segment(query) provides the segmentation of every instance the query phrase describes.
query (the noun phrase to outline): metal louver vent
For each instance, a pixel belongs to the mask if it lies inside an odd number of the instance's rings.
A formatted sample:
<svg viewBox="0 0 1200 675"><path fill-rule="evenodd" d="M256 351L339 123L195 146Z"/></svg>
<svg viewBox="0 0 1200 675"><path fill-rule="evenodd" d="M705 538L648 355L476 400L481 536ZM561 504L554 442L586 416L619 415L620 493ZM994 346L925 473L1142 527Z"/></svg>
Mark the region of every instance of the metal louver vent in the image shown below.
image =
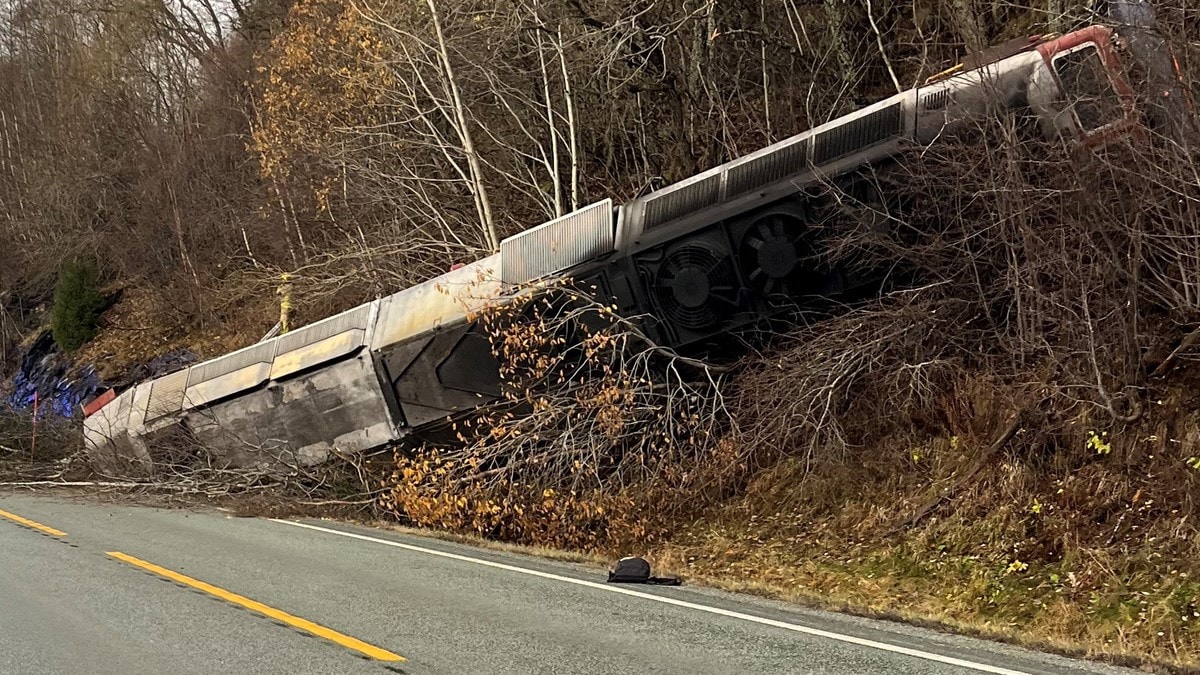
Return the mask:
<svg viewBox="0 0 1200 675"><path fill-rule="evenodd" d="M258 363L270 363L275 356L276 340L269 340L215 359L193 366L190 370L188 385L193 386L239 370Z"/></svg>
<svg viewBox="0 0 1200 675"><path fill-rule="evenodd" d="M115 419L123 422L128 419L133 403L134 388L130 387L117 398L117 409Z"/></svg>
<svg viewBox="0 0 1200 675"><path fill-rule="evenodd" d="M365 330L369 316L371 305L368 303L334 316L285 334L275 339L278 346L275 354L279 355L314 344L320 341L347 331L356 329Z"/></svg>
<svg viewBox="0 0 1200 675"><path fill-rule="evenodd" d="M766 186L803 170L806 166L808 142L806 138L796 142L774 150L769 153L734 166L727 171L726 186L726 198L733 198L756 188Z"/></svg>
<svg viewBox="0 0 1200 675"><path fill-rule="evenodd" d="M950 89L942 89L922 96L920 106L923 111L933 111L945 109L948 106L950 98Z"/></svg>
<svg viewBox="0 0 1200 675"><path fill-rule="evenodd" d="M501 278L504 283L513 285L528 282L564 270L598 256L611 252L614 248L613 208L611 198L599 202L512 236L501 242Z"/></svg>
<svg viewBox="0 0 1200 675"><path fill-rule="evenodd" d="M146 420L150 421L166 415L181 411L188 378L189 371L185 369L162 377L152 382L147 405Z"/></svg>
<svg viewBox="0 0 1200 675"><path fill-rule="evenodd" d="M900 134L903 130L902 105L898 102L891 105L822 132L815 139L813 155L813 164L818 165L825 164L871 146Z"/></svg>
<svg viewBox="0 0 1200 675"><path fill-rule="evenodd" d="M720 174L716 173L701 180L676 189L670 188L648 198L645 204L643 231L647 231L715 203L720 199Z"/></svg>

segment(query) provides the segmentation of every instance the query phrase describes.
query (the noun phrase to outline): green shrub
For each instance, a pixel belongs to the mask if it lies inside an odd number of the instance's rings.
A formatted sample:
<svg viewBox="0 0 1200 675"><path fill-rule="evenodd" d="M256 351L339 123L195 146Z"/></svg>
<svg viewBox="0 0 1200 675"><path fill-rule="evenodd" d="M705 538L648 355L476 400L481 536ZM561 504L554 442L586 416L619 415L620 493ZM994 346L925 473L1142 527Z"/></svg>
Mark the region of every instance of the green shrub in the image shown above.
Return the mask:
<svg viewBox="0 0 1200 675"><path fill-rule="evenodd" d="M54 339L61 349L68 352L75 351L94 337L99 317L104 308L104 296L100 290L100 279L98 269L92 261L67 261L60 270L54 300L52 327Z"/></svg>

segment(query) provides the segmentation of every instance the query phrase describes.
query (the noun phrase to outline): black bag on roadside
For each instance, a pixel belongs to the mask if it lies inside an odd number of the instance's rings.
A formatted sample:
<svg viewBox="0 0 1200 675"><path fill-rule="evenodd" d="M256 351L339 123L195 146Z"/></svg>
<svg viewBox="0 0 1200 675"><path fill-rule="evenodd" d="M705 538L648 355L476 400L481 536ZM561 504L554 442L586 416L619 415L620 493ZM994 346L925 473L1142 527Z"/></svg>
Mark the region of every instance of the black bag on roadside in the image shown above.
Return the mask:
<svg viewBox="0 0 1200 675"><path fill-rule="evenodd" d="M609 572L607 582L612 583L636 583L675 586L682 585L681 579L668 577L664 578L651 576L651 566L645 559L638 557L625 557L616 562L613 569Z"/></svg>

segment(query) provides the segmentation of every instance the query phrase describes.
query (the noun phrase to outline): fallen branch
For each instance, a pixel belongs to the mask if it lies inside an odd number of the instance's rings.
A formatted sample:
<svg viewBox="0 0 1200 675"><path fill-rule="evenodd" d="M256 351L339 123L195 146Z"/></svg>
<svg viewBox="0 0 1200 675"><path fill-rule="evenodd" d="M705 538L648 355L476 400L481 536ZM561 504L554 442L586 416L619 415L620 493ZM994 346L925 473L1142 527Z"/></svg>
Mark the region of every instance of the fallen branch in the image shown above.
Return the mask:
<svg viewBox="0 0 1200 675"><path fill-rule="evenodd" d="M80 487L88 487L157 490L213 495L230 493L230 487L214 485L210 486L199 483L192 485L176 484L168 482L124 482L102 481L44 481L0 482L0 488L7 488ZM246 491L267 489L274 486L259 486L241 487Z"/></svg>
<svg viewBox="0 0 1200 675"><path fill-rule="evenodd" d="M308 506L362 506L375 504L378 500L374 498L370 499L353 501L339 500L307 501L298 501L296 504Z"/></svg>
<svg viewBox="0 0 1200 675"><path fill-rule="evenodd" d="M124 488L145 487L169 487L164 484L154 484L131 482L78 481L26 481L22 482L0 482L0 488L5 487L120 487Z"/></svg>
<svg viewBox="0 0 1200 675"><path fill-rule="evenodd" d="M1178 345L1155 369L1152 373L1152 377L1159 377L1163 376L1180 355L1182 353L1193 346L1200 337L1200 326L1187 334Z"/></svg>

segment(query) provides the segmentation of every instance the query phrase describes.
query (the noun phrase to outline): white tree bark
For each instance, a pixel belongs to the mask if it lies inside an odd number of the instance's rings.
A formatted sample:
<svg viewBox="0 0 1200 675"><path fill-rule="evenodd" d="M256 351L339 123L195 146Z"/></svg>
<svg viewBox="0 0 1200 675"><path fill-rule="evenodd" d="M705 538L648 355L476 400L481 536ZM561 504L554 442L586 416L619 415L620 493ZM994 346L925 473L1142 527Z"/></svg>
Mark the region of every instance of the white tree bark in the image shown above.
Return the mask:
<svg viewBox="0 0 1200 675"><path fill-rule="evenodd" d="M556 115L551 94L550 84L541 25L534 29L535 39L543 88L545 111L551 146L551 157L547 165L547 170L550 175L553 193L554 218L563 215L562 190L560 172L559 145L559 134L555 120ZM537 5L535 1L534 8L535 20L537 16Z"/></svg>
<svg viewBox="0 0 1200 675"><path fill-rule="evenodd" d="M438 44L438 55L442 71L452 102L453 111L457 121L456 129L470 170L470 183L487 243L492 252L498 252L500 242L493 216L480 160L473 139L464 103L461 96L454 72L435 0L427 0Z"/></svg>
<svg viewBox="0 0 1200 675"><path fill-rule="evenodd" d="M556 44L563 78L565 99L568 123L569 147L571 162L571 210L579 209L580 200L579 195L579 167L577 147L577 131L574 102L571 87L571 79L565 59L565 53L562 36L561 25L557 31L557 39Z"/></svg>

